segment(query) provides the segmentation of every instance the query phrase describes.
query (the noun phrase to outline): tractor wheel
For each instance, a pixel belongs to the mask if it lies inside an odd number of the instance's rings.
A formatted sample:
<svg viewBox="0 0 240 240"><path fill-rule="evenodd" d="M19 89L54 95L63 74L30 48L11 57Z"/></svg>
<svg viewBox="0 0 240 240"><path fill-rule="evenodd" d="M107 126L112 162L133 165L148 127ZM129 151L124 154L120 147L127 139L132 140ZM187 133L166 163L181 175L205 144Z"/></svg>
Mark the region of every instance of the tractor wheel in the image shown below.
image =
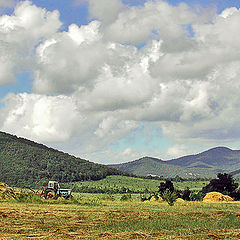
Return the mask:
<svg viewBox="0 0 240 240"><path fill-rule="evenodd" d="M56 199L56 194L54 190L50 189L46 189L46 193L45 198L48 199Z"/></svg>
<svg viewBox="0 0 240 240"><path fill-rule="evenodd" d="M37 192L37 195L39 195L41 199L45 199L46 193L45 195L46 190L45 187L41 187Z"/></svg>

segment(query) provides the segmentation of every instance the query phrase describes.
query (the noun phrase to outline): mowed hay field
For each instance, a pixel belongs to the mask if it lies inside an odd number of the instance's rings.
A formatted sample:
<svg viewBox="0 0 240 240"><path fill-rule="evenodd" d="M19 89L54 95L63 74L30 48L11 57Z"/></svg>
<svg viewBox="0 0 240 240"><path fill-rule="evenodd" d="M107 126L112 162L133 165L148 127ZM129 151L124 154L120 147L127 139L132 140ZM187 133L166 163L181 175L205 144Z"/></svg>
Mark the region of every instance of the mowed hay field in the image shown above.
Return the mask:
<svg viewBox="0 0 240 240"><path fill-rule="evenodd" d="M148 202L144 203L136 201L131 202L111 201L100 201L92 205L60 204L35 204L0 202L0 239L192 239L240 239L240 202L226 203L215 203L189 202L177 203L171 207L166 203Z"/></svg>

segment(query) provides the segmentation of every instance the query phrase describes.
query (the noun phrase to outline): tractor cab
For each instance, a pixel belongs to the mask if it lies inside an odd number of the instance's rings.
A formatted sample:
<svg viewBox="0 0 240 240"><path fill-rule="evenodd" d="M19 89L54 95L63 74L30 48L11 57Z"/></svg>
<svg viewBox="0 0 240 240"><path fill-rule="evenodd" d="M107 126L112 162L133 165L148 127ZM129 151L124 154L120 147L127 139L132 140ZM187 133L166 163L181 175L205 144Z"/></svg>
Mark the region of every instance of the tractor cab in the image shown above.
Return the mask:
<svg viewBox="0 0 240 240"><path fill-rule="evenodd" d="M56 193L60 188L60 186L58 182L54 181L49 181L48 184L48 189L53 189Z"/></svg>

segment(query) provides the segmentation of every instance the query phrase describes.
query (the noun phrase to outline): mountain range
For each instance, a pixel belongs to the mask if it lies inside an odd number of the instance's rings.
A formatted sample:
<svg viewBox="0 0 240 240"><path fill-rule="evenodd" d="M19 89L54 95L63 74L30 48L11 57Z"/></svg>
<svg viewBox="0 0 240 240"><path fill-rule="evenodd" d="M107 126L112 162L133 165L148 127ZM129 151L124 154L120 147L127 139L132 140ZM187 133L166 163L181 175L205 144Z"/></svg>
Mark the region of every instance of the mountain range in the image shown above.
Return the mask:
<svg viewBox="0 0 240 240"><path fill-rule="evenodd" d="M148 157L144 157L137 160L126 163L110 165L109 166L94 163L68 154L35 142L0 131L0 182L5 182L10 185L15 186L38 186L43 184L50 180L55 180L61 182L72 182L88 180L98 180L110 175L123 175L127 176L132 175L145 176L149 175L162 176L168 178L178 176L184 178L214 178L218 172L227 172L237 177L240 177L240 151L231 149L224 147L217 147L195 155L191 155L166 161L156 158Z"/></svg>
<svg viewBox="0 0 240 240"><path fill-rule="evenodd" d="M143 176L151 175L167 177L174 177L178 176L184 178L211 178L215 177L217 173L221 172L225 172L230 173L233 175L240 175L240 150L232 150L228 148L224 147L216 147L203 152L198 154L185 156L179 158L166 161L156 158L148 157L144 157L137 160L125 163L120 164L108 165L110 167L115 168L119 170L133 174Z"/></svg>

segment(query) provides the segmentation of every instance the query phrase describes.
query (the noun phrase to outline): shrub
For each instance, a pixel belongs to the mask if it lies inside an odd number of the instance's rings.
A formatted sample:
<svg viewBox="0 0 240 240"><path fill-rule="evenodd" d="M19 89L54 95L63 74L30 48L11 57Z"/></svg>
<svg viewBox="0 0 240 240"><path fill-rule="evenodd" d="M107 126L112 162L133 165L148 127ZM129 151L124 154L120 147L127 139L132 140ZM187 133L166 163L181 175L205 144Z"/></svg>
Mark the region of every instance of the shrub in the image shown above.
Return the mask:
<svg viewBox="0 0 240 240"><path fill-rule="evenodd" d="M177 199L178 198L175 192L172 192L168 189L166 189L164 193L162 195L163 200L167 202L170 206L173 206Z"/></svg>
<svg viewBox="0 0 240 240"><path fill-rule="evenodd" d="M142 201L146 201L151 199L152 195L148 193L143 193L145 194L140 194L140 200Z"/></svg>
<svg viewBox="0 0 240 240"><path fill-rule="evenodd" d="M191 192L190 197L189 195L190 201L202 201L203 199L203 193L201 192Z"/></svg>
<svg viewBox="0 0 240 240"><path fill-rule="evenodd" d="M170 192L174 192L174 187L173 183L169 180L166 180L165 184L164 182L161 182L160 186L159 187L159 192L160 196L162 196L164 192L168 189Z"/></svg>
<svg viewBox="0 0 240 240"><path fill-rule="evenodd" d="M188 187L183 191L182 198L183 200L190 201L190 197L191 193L190 189Z"/></svg>

